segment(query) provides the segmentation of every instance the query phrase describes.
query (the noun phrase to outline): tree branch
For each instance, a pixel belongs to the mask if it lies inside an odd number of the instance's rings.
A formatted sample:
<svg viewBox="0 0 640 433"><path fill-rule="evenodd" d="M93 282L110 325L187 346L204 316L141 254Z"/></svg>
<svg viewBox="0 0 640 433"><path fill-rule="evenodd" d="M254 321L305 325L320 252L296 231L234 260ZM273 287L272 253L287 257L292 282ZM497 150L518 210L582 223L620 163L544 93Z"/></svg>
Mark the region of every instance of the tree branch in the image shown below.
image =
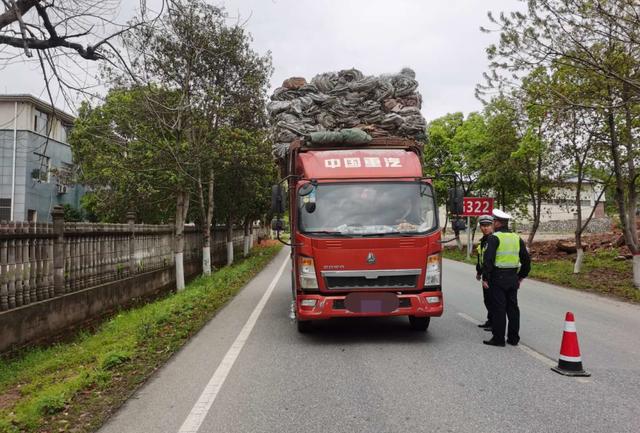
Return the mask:
<svg viewBox="0 0 640 433"><path fill-rule="evenodd" d="M19 16L23 15L26 13L37 4L39 0L17 0L15 3L15 8L9 8L2 14L0 14L0 30L7 26L17 21Z"/></svg>

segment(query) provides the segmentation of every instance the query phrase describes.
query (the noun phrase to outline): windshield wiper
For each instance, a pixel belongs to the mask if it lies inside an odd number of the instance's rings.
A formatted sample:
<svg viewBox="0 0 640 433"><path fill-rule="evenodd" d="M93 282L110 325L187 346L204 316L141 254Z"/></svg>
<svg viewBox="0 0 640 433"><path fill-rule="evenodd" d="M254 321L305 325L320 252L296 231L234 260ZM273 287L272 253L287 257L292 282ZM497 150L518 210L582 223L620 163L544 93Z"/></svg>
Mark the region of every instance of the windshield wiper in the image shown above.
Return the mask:
<svg viewBox="0 0 640 433"><path fill-rule="evenodd" d="M349 237L352 235L337 231L317 230L315 231L305 231L301 233L304 234L321 234L339 236L345 237Z"/></svg>
<svg viewBox="0 0 640 433"><path fill-rule="evenodd" d="M382 237L391 235L392 236L398 236L407 237L417 235L421 233L417 232L403 232L396 231L392 232L374 233L361 234L361 236L366 237Z"/></svg>

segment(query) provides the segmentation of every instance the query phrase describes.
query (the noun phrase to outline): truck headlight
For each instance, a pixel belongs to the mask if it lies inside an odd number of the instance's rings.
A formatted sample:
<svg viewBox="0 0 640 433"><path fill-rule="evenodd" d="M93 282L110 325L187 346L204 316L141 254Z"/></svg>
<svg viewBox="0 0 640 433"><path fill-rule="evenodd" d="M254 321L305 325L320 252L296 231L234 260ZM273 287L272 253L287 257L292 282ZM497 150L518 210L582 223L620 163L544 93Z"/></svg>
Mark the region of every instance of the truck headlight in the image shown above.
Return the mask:
<svg viewBox="0 0 640 433"><path fill-rule="evenodd" d="M428 256L427 261L425 283L425 287L429 287L438 286L441 284L441 258L440 254L436 254Z"/></svg>
<svg viewBox="0 0 640 433"><path fill-rule="evenodd" d="M302 289L318 289L318 284L315 269L314 262L312 258L304 257L299 257L298 266L299 273L300 285Z"/></svg>

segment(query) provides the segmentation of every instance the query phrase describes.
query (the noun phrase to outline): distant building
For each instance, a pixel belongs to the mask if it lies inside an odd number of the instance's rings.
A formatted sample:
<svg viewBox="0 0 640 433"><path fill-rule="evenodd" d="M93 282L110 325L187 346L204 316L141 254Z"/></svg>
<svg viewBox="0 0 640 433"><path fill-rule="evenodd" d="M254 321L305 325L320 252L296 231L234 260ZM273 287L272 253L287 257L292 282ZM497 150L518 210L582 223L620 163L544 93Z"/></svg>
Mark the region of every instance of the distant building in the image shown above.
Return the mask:
<svg viewBox="0 0 640 433"><path fill-rule="evenodd" d="M75 118L61 110L52 108L51 104L30 95L0 95L0 220L51 222L50 212L54 206L68 204L78 209L80 205L80 198L84 192L84 187L69 184L68 179L73 167L71 147L66 142Z"/></svg>
<svg viewBox="0 0 640 433"><path fill-rule="evenodd" d="M577 177L569 177L558 184L550 191L549 198L542 201L539 232L572 232L575 228L575 222L577 218L576 193L577 189ZM605 194L602 190L602 185L585 178L582 183L580 201L583 225L593 210L593 217L587 229L597 232L610 228L610 219L606 216L604 204L606 199ZM531 229L533 214L533 205L527 204L528 217L512 209L505 209L515 217L514 222L518 230L526 232ZM443 225L446 219L446 209L443 205L439 209L440 224Z"/></svg>
<svg viewBox="0 0 640 433"><path fill-rule="evenodd" d="M557 186L551 190L550 199L542 202L541 211L541 221L558 220L571 220L577 218L576 194L578 181L577 177L569 177L563 181ZM594 218L606 218L604 205L606 197L601 184L593 182L589 179L583 179L581 190L580 203L583 221L586 219L594 209ZM532 208L530 207L529 211L532 216Z"/></svg>

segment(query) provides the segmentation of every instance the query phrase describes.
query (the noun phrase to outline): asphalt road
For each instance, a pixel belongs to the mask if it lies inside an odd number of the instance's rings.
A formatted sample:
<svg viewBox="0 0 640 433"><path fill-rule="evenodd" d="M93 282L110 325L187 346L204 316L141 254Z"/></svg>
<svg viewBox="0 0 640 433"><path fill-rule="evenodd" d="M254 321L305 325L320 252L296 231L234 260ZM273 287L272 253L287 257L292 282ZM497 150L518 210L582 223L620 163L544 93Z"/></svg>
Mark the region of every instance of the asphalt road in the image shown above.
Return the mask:
<svg viewBox="0 0 640 433"><path fill-rule="evenodd" d="M259 316L252 313L289 254L286 249L163 368L99 431L106 433L179 432L202 413L199 433L304 432L625 432L640 432L640 306L526 280L519 293L522 314L521 347L494 348L481 344L488 334L474 325L484 318L480 289L471 266L447 260L444 266L445 315L432 320L428 333L410 331L406 318L336 320L319 324L311 335L299 335L289 318L290 298L290 276L287 264ZM590 378L568 378L552 372L549 367L557 362L565 311L574 311L585 369L593 374ZM256 325L250 329L244 325L254 319Z"/></svg>

